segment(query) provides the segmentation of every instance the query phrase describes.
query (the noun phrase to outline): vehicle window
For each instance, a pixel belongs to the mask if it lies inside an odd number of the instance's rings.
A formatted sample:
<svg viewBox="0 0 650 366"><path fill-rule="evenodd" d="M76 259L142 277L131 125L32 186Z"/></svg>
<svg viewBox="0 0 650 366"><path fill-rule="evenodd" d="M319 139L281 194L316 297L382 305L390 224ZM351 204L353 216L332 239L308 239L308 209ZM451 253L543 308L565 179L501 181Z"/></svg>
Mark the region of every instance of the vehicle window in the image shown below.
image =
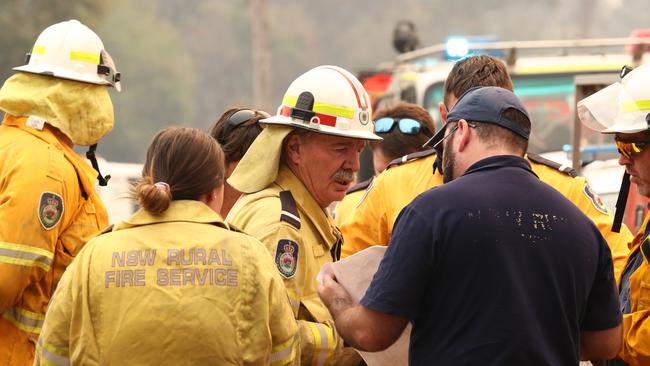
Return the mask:
<svg viewBox="0 0 650 366"><path fill-rule="evenodd" d="M443 89L444 81L430 85L425 92L423 103L423 107L431 114L435 122L436 132L442 127L438 106L443 99Z"/></svg>
<svg viewBox="0 0 650 366"><path fill-rule="evenodd" d="M532 131L529 147L529 151L537 153L545 153L553 151L561 151L572 143L572 133L575 108L573 75L542 76L513 76L514 92L524 103L531 117ZM431 114L436 116L436 125L439 129L438 104L443 98L443 81L430 86L426 91L424 97L424 106ZM581 131L582 141L581 146L610 144L614 141L610 136L600 134L582 126Z"/></svg>

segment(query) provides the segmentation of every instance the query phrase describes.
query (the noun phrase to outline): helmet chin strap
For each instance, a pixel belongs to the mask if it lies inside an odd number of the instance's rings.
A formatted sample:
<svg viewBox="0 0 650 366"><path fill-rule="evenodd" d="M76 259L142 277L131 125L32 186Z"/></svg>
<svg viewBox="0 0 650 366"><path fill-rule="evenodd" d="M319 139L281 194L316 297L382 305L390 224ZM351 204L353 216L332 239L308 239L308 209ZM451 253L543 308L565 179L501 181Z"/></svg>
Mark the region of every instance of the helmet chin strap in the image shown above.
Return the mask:
<svg viewBox="0 0 650 366"><path fill-rule="evenodd" d="M105 175L107 176L103 177L99 169L98 163L95 155L95 151L97 147L97 144L94 144L89 147L89 149L86 153L87 160L88 159L89 159L91 163L93 168L98 172L98 177L97 177L100 186L107 186L107 184L111 177L110 175Z"/></svg>
<svg viewBox="0 0 650 366"><path fill-rule="evenodd" d="M626 204L629 192L630 184L630 175L626 172L625 172L622 179L621 186L616 204L616 207L614 219L612 227L612 232L620 232L621 227Z"/></svg>

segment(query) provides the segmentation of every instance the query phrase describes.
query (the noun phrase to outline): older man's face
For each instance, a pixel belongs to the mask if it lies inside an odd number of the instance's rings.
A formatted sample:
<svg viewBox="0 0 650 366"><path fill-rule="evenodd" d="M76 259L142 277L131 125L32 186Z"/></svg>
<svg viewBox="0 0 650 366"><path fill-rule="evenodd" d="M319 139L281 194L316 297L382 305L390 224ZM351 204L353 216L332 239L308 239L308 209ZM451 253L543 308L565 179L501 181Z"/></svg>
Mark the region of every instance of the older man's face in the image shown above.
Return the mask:
<svg viewBox="0 0 650 366"><path fill-rule="evenodd" d="M637 184L637 190L642 196L650 197L650 136L644 132L628 134L616 133L616 138L624 142L648 143L648 146L642 149L641 152L635 154L628 158L622 155L619 158L619 164L625 166L626 171L630 174L631 182Z"/></svg>
<svg viewBox="0 0 650 366"><path fill-rule="evenodd" d="M294 173L302 182L320 206L324 208L333 202L341 200L353 181L356 173L360 168L359 157L360 153L364 146L364 140L348 138L317 133L313 133L306 137L298 138L299 143L298 152L291 157L294 167Z"/></svg>

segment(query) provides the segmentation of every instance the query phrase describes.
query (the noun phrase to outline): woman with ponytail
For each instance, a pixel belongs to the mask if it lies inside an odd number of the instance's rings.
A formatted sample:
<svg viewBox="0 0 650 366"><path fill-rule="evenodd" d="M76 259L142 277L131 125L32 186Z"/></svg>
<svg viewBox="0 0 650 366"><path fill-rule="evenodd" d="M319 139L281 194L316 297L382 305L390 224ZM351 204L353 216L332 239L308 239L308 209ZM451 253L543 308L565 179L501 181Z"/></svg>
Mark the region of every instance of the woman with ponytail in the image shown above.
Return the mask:
<svg viewBox="0 0 650 366"><path fill-rule="evenodd" d="M255 239L228 227L218 214L223 201L224 155L217 142L207 133L191 128L170 127L159 132L149 146L141 180L134 186L133 195L142 208L131 217L90 241L65 273L50 305L37 346L36 364L61 363L115 365L131 364L218 365L282 365L295 363L298 344L295 321L283 284L264 246Z"/></svg>

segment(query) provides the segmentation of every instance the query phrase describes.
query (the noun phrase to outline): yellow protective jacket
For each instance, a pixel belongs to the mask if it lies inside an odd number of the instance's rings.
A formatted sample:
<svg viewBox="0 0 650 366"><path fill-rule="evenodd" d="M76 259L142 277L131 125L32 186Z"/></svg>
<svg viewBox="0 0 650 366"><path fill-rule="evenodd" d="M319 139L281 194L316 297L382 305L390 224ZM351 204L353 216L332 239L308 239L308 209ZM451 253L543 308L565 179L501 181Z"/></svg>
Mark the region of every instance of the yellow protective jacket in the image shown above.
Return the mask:
<svg viewBox="0 0 650 366"><path fill-rule="evenodd" d="M344 243L341 256L345 257L373 245L387 245L390 239L394 223L400 211L421 193L435 186L443 184L442 177L434 168L435 154L424 156L419 152L416 159L404 158L390 164L388 168L377 177L365 197L343 224L341 230L344 237ZM623 224L620 233L611 232L613 217L596 194L591 190L584 177L574 177L574 172L559 165L529 153L528 160L533 170L541 180L552 186L570 200L586 215L592 220L608 243L611 250L614 263L616 277L621 273L629 251L627 244L634 238L628 228Z"/></svg>
<svg viewBox="0 0 650 366"><path fill-rule="evenodd" d="M73 150L58 139L47 125L41 129L26 126L27 118L5 115L0 132L0 365L31 365L34 355L34 349L50 299L64 271L86 242L108 224L107 212L93 187L98 173L82 160Z"/></svg>
<svg viewBox="0 0 650 366"><path fill-rule="evenodd" d="M361 359L354 350L343 346L343 340L337 333L331 316L317 294L317 276L322 266L338 258L341 240L341 236L328 213L320 207L297 177L286 166L281 165L275 182L259 192L243 195L228 213L227 221L257 238L265 244L275 262L277 270L283 277L295 316L299 321L302 365L357 365Z"/></svg>
<svg viewBox="0 0 650 366"><path fill-rule="evenodd" d="M199 201L174 201L162 215L154 216L140 209L127 221L116 225L113 230L90 241L67 270L52 300L38 343L35 365L67 364L86 365L276 365L293 364L299 350L296 324L280 277L276 272L263 245L250 236L231 230L214 211Z"/></svg>
<svg viewBox="0 0 650 366"><path fill-rule="evenodd" d="M644 222L634 240L630 244L630 251L629 258L634 257L639 250L643 258L638 268L633 272L629 278L630 286L630 313L623 315L623 345L618 356L631 366L639 366L650 365L650 261L650 242L648 237L645 233L650 219L650 213L648 213L645 218ZM621 278L618 279L620 285Z"/></svg>
<svg viewBox="0 0 650 366"><path fill-rule="evenodd" d="M345 197L341 201L337 203L333 211L333 215L334 221L337 227L341 227L343 223L349 216L363 198L369 186L372 184L374 177L358 183L352 186L346 193Z"/></svg>

